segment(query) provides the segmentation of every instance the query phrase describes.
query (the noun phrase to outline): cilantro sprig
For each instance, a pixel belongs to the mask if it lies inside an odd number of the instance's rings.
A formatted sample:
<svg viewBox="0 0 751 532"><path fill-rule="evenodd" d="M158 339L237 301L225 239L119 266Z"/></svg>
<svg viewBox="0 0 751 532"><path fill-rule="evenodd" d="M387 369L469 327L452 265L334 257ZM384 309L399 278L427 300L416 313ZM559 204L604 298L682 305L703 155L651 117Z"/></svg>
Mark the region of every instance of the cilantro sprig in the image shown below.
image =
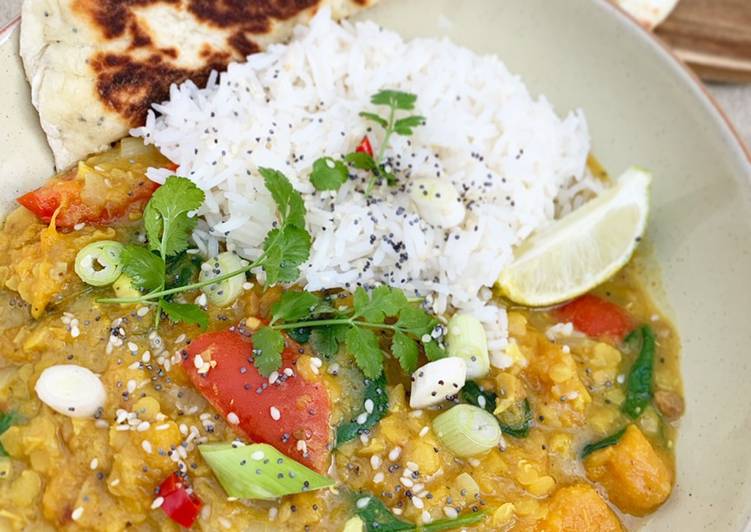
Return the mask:
<svg viewBox="0 0 751 532"><path fill-rule="evenodd" d="M315 348L321 347L324 354L333 355L343 345L367 378L376 379L382 374L385 354L381 341L390 345L390 351L405 372L412 373L416 368L421 346L430 361L444 356L443 348L433 334L439 324L435 317L409 300L401 290L383 285L376 288L369 293L360 287L355 290L351 307L335 308L321 296L308 292L289 291L283 294L279 301L272 306L272 317L268 325L259 329L254 336L254 364L264 376L280 368L281 355L284 345L282 330L312 328L311 339ZM376 331L386 333L380 338Z"/></svg>
<svg viewBox="0 0 751 532"><path fill-rule="evenodd" d="M406 92L391 90L383 90L371 96L371 105L388 107L387 115L383 116L373 112L364 111L359 113L361 117L378 125L384 130L384 137L378 150L374 155L362 149L345 155L344 160L355 168L370 172L371 176L366 187L365 194L369 195L376 183L384 180L390 185L396 184L396 176L384 164L384 155L389 146L389 142L393 134L404 136L411 136L415 128L425 124L425 118L418 115L411 115L398 118L397 111L413 111L418 96ZM315 188L320 191L327 190L338 190L348 177L348 171L345 164L330 157L321 157L314 162L310 179Z"/></svg>
<svg viewBox="0 0 751 532"><path fill-rule="evenodd" d="M156 327L162 311L172 320L196 324L205 329L208 323L208 315L199 305L169 301L171 296L209 286L256 269L262 269L266 276L266 283L270 285L280 282L294 282L299 276L299 268L309 257L311 239L305 228L305 209L303 199L281 172L267 168L258 168L277 207L279 220L275 227L268 232L262 246L263 252L259 258L241 268L204 281L168 287L170 274L167 268L167 262L187 249L190 236L198 220L191 214L200 208L205 194L189 180L178 176L171 176L154 194L144 210L144 222L148 245L127 244L121 256L123 271L143 294L139 296L98 299L102 303L125 304L141 303L158 307Z"/></svg>

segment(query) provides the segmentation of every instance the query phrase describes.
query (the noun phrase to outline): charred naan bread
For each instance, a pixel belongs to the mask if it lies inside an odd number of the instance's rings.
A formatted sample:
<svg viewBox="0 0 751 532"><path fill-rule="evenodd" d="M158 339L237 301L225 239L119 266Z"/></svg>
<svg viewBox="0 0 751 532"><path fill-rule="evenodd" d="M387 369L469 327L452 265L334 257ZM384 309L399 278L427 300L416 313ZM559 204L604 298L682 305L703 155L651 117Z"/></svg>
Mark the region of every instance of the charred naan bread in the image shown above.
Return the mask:
<svg viewBox="0 0 751 532"><path fill-rule="evenodd" d="M665 20L669 14L673 11L679 0L615 0L615 3L631 15L642 25L648 29L653 29Z"/></svg>
<svg viewBox="0 0 751 532"><path fill-rule="evenodd" d="M329 6L335 18L346 17L378 0L25 0L23 5L20 48L26 74L32 89L32 102L37 109L58 169L63 169L92 153L106 149L111 143L127 134L129 128L142 125L150 104L167 99L171 83L192 79L198 84L205 84L211 70L224 70L229 62L241 60L269 44L286 40L296 24L307 21L323 6Z"/></svg>

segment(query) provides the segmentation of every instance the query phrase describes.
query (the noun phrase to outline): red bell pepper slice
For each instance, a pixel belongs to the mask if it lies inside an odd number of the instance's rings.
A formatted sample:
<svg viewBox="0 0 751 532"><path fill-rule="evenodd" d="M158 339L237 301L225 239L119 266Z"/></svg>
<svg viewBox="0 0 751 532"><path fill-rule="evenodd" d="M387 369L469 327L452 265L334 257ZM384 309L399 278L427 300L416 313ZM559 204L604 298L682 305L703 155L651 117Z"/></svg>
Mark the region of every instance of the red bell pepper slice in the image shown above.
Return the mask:
<svg viewBox="0 0 751 532"><path fill-rule="evenodd" d="M356 148L355 151L359 153L365 153L373 158L374 153L370 142L368 137L364 136L360 143Z"/></svg>
<svg viewBox="0 0 751 532"><path fill-rule="evenodd" d="M251 339L231 330L203 334L192 341L183 357L183 366L195 386L214 407L226 417L231 413L235 414L233 427L253 442L270 444L286 455L321 473L327 468L331 435L330 418L331 408L327 389L322 381L308 381L296 372L299 345L287 338L278 379L272 383L258 372L252 362L253 346ZM194 361L199 353L205 361L211 360L214 365L207 373L199 374Z"/></svg>
<svg viewBox="0 0 751 532"><path fill-rule="evenodd" d="M72 170L61 177L53 178L41 187L18 198L17 202L31 211L45 223L49 223L55 213L59 209L56 219L56 227L63 229L69 229L79 223L106 224L126 214L130 209L144 205L159 185L145 178L141 179L134 183L128 194L127 201L115 203L111 202L96 207L86 204L82 198L84 180L76 177L76 170ZM170 169L174 169L174 165L169 165Z"/></svg>
<svg viewBox="0 0 751 532"><path fill-rule="evenodd" d="M158 489L158 496L163 498L161 508L169 518L184 527L189 528L193 525L198 516L203 503L198 496L188 490L182 479L177 473L173 473L164 480Z"/></svg>
<svg viewBox="0 0 751 532"><path fill-rule="evenodd" d="M577 330L591 337L609 336L621 341L633 327L632 319L618 306L604 299L590 294L586 294L566 304L555 311L557 318L563 321L572 323Z"/></svg>

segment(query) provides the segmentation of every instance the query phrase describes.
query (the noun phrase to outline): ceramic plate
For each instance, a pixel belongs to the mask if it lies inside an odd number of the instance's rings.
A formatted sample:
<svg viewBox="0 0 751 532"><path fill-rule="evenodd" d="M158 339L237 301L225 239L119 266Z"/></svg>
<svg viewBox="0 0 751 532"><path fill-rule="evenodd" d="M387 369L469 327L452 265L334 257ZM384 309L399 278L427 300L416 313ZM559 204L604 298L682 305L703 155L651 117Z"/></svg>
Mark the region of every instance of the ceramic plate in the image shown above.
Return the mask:
<svg viewBox="0 0 751 532"><path fill-rule="evenodd" d="M751 517L751 394L747 393L751 377L749 304L751 300L751 163L739 141L697 81L651 35L602 0L462 0L384 0L381 6L363 15L407 36L446 36L477 51L498 54L512 70L522 75L532 91L546 94L561 112L580 106L588 116L595 154L615 176L634 162L655 172L653 205L649 236L662 271L663 285L684 345L683 364L687 409L678 443L678 477L676 490L666 506L649 521L648 530L740 531ZM17 54L17 33L0 50L0 75L3 98L0 125L0 199L6 208L18 193L42 182L52 172L51 158L33 111Z"/></svg>

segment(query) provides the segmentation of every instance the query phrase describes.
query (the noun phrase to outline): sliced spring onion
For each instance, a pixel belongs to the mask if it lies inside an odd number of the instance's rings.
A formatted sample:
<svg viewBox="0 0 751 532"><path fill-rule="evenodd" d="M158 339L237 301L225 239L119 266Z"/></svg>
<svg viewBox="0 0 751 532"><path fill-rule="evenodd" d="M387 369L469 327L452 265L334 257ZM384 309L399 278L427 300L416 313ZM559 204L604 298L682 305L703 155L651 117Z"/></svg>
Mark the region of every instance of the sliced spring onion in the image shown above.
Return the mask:
<svg viewBox="0 0 751 532"><path fill-rule="evenodd" d="M242 292L246 279L245 275L238 275L229 279L213 284L207 286L202 289L211 303L218 306L226 306L232 304L239 296ZM202 264L199 279L200 282L205 282L224 274L241 269L249 263L232 252L224 252Z"/></svg>
<svg viewBox="0 0 751 532"><path fill-rule="evenodd" d="M467 378L474 379L484 377L489 371L489 359L486 332L481 322L470 314L458 313L453 315L448 324L448 332L446 340L447 355L465 359L467 366Z"/></svg>
<svg viewBox="0 0 751 532"><path fill-rule="evenodd" d="M35 390L40 400L58 413L71 417L91 417L104 405L106 398L106 392L103 384L99 377L87 368L72 364L49 366L41 374L35 385Z"/></svg>
<svg viewBox="0 0 751 532"><path fill-rule="evenodd" d="M412 375L412 382L410 400L410 407L414 409L426 408L456 396L464 385L466 377L466 361L459 357L447 357L429 363L417 369Z"/></svg>
<svg viewBox="0 0 751 532"><path fill-rule="evenodd" d="M453 407L434 419L432 425L434 432L442 443L451 451L459 457L469 457L483 453L498 445L502 437L500 428L497 421L493 415L482 409L471 405L461 404Z"/></svg>
<svg viewBox="0 0 751 532"><path fill-rule="evenodd" d="M121 274L113 284L112 288L116 296L120 298L137 297L141 296L142 294L135 286L129 276L125 274Z"/></svg>
<svg viewBox="0 0 751 532"><path fill-rule="evenodd" d="M281 453L271 445L265 444L237 445L231 443L199 444L199 451L229 496L239 498L268 500L287 495L320 489L333 485L334 481L319 474Z"/></svg>
<svg viewBox="0 0 751 532"><path fill-rule="evenodd" d="M120 257L124 245L116 241L104 240L92 243L86 246L77 253L74 270L82 281L93 286L105 286L114 283L121 274L122 268Z"/></svg>

